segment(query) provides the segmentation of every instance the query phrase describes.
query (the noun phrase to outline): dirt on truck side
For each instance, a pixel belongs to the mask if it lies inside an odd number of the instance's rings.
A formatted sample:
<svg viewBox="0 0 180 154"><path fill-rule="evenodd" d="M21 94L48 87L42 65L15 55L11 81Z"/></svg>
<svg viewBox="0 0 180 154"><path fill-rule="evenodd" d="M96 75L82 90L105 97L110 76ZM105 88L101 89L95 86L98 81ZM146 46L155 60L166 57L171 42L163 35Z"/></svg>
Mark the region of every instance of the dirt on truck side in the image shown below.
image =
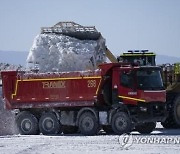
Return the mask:
<svg viewBox="0 0 180 154"><path fill-rule="evenodd" d="M17 134L17 132L15 124L15 116L14 112L7 110L4 108L4 103L2 99L2 90L0 86L0 135L6 135Z"/></svg>

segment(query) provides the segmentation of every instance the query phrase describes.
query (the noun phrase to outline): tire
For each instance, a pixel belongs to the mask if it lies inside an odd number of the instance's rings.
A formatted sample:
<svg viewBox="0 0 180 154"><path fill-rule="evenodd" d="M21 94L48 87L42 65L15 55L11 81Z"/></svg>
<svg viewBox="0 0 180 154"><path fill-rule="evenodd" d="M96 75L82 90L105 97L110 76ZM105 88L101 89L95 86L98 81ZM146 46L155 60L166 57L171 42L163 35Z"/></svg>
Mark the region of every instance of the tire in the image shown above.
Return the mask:
<svg viewBox="0 0 180 154"><path fill-rule="evenodd" d="M161 122L161 124L164 128L169 129L174 129L178 128L178 126L175 122L173 117L171 116L167 117L167 119L163 122Z"/></svg>
<svg viewBox="0 0 180 154"><path fill-rule="evenodd" d="M40 131L43 135L56 134L60 133L61 131L61 126L59 121L56 116L53 112L46 112L48 113L44 113L41 117L39 121L39 127Z"/></svg>
<svg viewBox="0 0 180 154"><path fill-rule="evenodd" d="M21 135L35 135L39 134L38 125L38 121L36 117L31 113L27 111L23 111L19 113L16 117L16 121L17 127Z"/></svg>
<svg viewBox="0 0 180 154"><path fill-rule="evenodd" d="M169 129L172 127L171 123L168 122L170 121L166 119L163 123L162 121L161 124L164 128Z"/></svg>
<svg viewBox="0 0 180 154"><path fill-rule="evenodd" d="M141 124L135 126L135 128L139 133L144 134L150 134L156 127L156 123L154 122L149 122Z"/></svg>
<svg viewBox="0 0 180 154"><path fill-rule="evenodd" d="M79 128L80 132L84 135L95 135L97 134L99 130L99 126L98 121L94 114L90 112L85 112L83 113L82 113L79 119Z"/></svg>
<svg viewBox="0 0 180 154"><path fill-rule="evenodd" d="M180 129L180 95L178 96L177 97L174 102L174 118L175 122L177 125L177 127L178 125Z"/></svg>
<svg viewBox="0 0 180 154"><path fill-rule="evenodd" d="M161 124L164 128L171 129L169 128L173 128L177 129L175 128L180 128L180 95L179 95L173 100L175 101L169 101L168 104L169 106L169 104L173 107L169 110L169 114L167 118L164 122L161 122Z"/></svg>
<svg viewBox="0 0 180 154"><path fill-rule="evenodd" d="M103 129L106 133L107 134L113 134L115 132L111 129L113 128L109 125L105 125L104 127L103 125Z"/></svg>
<svg viewBox="0 0 180 154"><path fill-rule="evenodd" d="M132 129L132 122L130 118L127 113L123 112L117 112L113 115L112 119L112 123L111 121L112 130L116 133L115 134L121 135L121 134L130 132Z"/></svg>
<svg viewBox="0 0 180 154"><path fill-rule="evenodd" d="M63 126L63 133L66 134L74 134L78 132L78 127L74 126Z"/></svg>

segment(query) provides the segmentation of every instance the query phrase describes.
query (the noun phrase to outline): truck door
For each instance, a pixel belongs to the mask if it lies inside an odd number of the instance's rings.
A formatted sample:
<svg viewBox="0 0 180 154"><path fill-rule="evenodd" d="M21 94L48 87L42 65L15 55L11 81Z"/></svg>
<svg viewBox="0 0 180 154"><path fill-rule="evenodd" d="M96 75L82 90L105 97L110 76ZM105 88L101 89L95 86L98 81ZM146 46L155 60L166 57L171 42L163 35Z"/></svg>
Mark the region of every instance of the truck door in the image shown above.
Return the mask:
<svg viewBox="0 0 180 154"><path fill-rule="evenodd" d="M124 102L122 103L128 104L132 104L136 103L137 92L135 86L135 76L133 71L131 70L122 70L121 72L120 70L119 83L119 88L118 92L119 96L118 97Z"/></svg>

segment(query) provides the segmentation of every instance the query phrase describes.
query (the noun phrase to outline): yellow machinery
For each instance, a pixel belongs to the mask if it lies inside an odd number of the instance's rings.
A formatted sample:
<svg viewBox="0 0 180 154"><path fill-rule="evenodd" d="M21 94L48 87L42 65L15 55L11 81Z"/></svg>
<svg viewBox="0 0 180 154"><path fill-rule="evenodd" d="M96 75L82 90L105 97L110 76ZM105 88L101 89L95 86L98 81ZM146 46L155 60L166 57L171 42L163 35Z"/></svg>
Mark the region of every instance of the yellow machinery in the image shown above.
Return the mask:
<svg viewBox="0 0 180 154"><path fill-rule="evenodd" d="M117 59L108 48L106 48L105 53L106 57L113 63L117 63L119 61Z"/></svg>

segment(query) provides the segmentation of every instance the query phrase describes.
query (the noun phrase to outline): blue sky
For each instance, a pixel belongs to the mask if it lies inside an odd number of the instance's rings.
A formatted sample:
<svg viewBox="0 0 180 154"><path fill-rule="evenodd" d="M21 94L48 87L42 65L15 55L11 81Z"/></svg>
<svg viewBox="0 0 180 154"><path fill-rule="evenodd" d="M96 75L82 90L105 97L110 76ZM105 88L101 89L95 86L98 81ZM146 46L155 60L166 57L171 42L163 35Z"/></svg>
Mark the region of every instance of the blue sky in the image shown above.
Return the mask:
<svg viewBox="0 0 180 154"><path fill-rule="evenodd" d="M106 43L109 48L114 54L118 55L124 51L131 49L148 49L159 54L180 57L180 0L0 0L0 50L23 51L28 51L32 45L34 37L40 32L40 27L53 25L60 21L74 21L82 25L88 25L86 26L94 25L102 34L106 39Z"/></svg>

